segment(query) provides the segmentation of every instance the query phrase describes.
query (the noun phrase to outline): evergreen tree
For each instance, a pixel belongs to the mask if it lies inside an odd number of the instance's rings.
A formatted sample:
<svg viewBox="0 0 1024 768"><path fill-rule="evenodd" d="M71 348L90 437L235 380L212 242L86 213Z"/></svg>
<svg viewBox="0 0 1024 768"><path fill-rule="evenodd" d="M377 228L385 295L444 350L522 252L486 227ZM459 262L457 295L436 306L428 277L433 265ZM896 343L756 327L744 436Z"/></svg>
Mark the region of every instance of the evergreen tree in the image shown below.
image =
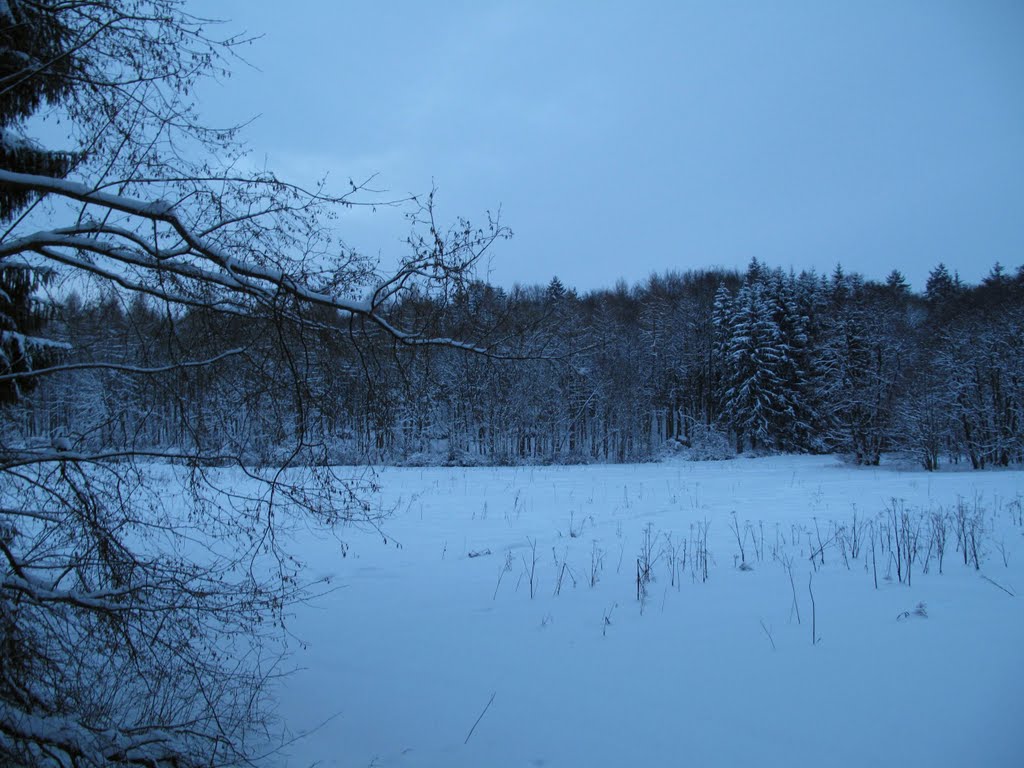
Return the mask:
<svg viewBox="0 0 1024 768"><path fill-rule="evenodd" d="M0 81L3 85L3 97L0 101L0 167L13 171L61 178L68 172L72 158L68 153L46 151L24 135L22 124L46 102L58 102L71 91L75 57L68 51L70 35L49 3L29 3L18 0L9 0L0 6ZM36 367L45 366L59 347L37 336L46 324L46 313L34 298L38 290L52 279L53 271L21 264L6 264L0 258L0 374L26 373ZM0 183L0 224L11 221L32 199L32 193ZM0 404L12 404L35 386L34 378L0 381ZM31 76L42 71L45 76Z"/></svg>
<svg viewBox="0 0 1024 768"><path fill-rule="evenodd" d="M546 289L546 296L548 300L556 302L564 298L566 294L566 290L561 280L557 276L553 276Z"/></svg>
<svg viewBox="0 0 1024 768"><path fill-rule="evenodd" d="M784 420L794 415L784 393L783 369L785 358L780 331L772 316L772 307L763 284L747 282L737 296L731 320L731 331L726 350L726 379L724 416L736 439L737 450L742 450L746 443L753 449L778 447L779 429Z"/></svg>
<svg viewBox="0 0 1024 768"><path fill-rule="evenodd" d="M958 291L958 280L954 279L945 265L940 262L930 273L926 282L925 297L930 304L934 306L946 304L954 298Z"/></svg>
<svg viewBox="0 0 1024 768"><path fill-rule="evenodd" d="M974 292L975 305L998 311L1001 306L1012 300L1015 289L1014 283L1001 263L997 261Z"/></svg>
<svg viewBox="0 0 1024 768"><path fill-rule="evenodd" d="M801 365L805 381L801 394L801 403L806 420L810 426L806 450L817 452L829 450L827 437L833 426L833 416L826 397L826 393L829 370L824 352L827 347L829 324L829 302L825 286L814 273L801 273L797 279L794 290L796 306L807 341L801 352Z"/></svg>
<svg viewBox="0 0 1024 768"><path fill-rule="evenodd" d="M842 305L848 297L850 292L849 280L841 265L837 263L833 271L829 285L830 296L834 305L838 307Z"/></svg>
<svg viewBox="0 0 1024 768"><path fill-rule="evenodd" d="M771 282L771 297L773 305L773 321L777 331L777 340L776 344L780 387L777 397L782 404L784 417L776 426L775 442L783 450L802 451L811 449L814 444L813 426L815 421L813 385L809 375L811 368L811 354L809 332L809 319L797 302L795 278L792 274L785 278L778 272L773 275Z"/></svg>
<svg viewBox="0 0 1024 768"><path fill-rule="evenodd" d="M0 167L14 171L61 178L68 172L72 157L67 153L47 151L25 136L22 125L45 103L58 103L72 92L76 59L70 48L71 33L63 25L51 2L25 2L21 0L8 0L0 6L0 80L3 84L3 98L0 102ZM32 193L0 183L0 220L9 220L30 201Z"/></svg>
<svg viewBox="0 0 1024 768"><path fill-rule="evenodd" d="M1003 286L1009 284L1009 279L1003 266L999 261L996 261L989 273L982 281L982 286Z"/></svg>
<svg viewBox="0 0 1024 768"><path fill-rule="evenodd" d="M910 292L910 287L901 271L897 269L893 269L886 278L885 286L891 297L898 299L906 298Z"/></svg>

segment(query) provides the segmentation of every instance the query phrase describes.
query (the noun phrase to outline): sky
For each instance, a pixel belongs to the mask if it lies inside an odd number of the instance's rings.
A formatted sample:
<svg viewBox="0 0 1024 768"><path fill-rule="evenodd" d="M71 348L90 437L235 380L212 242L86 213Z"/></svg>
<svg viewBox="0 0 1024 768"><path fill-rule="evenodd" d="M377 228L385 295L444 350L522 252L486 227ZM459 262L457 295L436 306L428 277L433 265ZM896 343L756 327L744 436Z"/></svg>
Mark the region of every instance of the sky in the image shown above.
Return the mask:
<svg viewBox="0 0 1024 768"><path fill-rule="evenodd" d="M439 217L483 222L496 209L515 237L498 245L483 273L495 285L546 284L554 275L580 291L641 282L653 273L713 267L744 268L752 257L784 269L830 271L837 265L879 280L898 267L918 289L940 260L970 283L980 280L997 260L1013 270L1024 263L1024 3L1014 0L789 1L565 2L400 2L195 0L193 12L227 21L218 31L258 34L231 76L199 91L202 113L221 126L255 118L244 134L254 162L305 183L325 175L335 188L373 176L372 186L396 197L437 189ZM341 220L346 243L387 262L401 254L408 227L399 210L359 209Z"/></svg>

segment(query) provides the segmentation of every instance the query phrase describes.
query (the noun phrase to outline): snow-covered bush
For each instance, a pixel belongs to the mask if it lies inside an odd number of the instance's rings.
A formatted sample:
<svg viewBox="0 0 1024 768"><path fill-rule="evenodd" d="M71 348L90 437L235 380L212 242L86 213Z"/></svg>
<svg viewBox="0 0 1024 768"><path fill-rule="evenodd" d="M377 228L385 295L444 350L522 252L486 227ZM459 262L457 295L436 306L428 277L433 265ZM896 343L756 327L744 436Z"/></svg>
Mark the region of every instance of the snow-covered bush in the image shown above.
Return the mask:
<svg viewBox="0 0 1024 768"><path fill-rule="evenodd" d="M735 452L732 444L727 435L715 427L702 424L692 424L690 428L690 434L689 439L675 439L667 442L666 447L671 454L692 461L705 461L722 460L734 458Z"/></svg>

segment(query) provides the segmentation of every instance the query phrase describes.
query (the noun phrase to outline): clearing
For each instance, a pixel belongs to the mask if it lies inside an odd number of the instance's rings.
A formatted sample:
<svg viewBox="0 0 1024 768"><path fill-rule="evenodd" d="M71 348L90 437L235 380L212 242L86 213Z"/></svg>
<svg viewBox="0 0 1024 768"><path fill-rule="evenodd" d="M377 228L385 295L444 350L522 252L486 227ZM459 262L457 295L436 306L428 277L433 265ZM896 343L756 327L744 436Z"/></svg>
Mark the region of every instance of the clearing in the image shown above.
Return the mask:
<svg viewBox="0 0 1024 768"><path fill-rule="evenodd" d="M353 548L342 559L335 543L307 537L295 545L317 573L333 573L342 587L296 612L292 662L302 668L279 687L280 711L295 732L336 717L286 749L290 766L426 766L842 765L1019 766L1024 744L1019 717L1024 668L1024 471L926 473L907 467L855 468L834 458L801 456L617 466L382 469L383 502L396 510L385 526L386 543L374 534L345 534ZM941 575L938 549L945 533Z"/></svg>

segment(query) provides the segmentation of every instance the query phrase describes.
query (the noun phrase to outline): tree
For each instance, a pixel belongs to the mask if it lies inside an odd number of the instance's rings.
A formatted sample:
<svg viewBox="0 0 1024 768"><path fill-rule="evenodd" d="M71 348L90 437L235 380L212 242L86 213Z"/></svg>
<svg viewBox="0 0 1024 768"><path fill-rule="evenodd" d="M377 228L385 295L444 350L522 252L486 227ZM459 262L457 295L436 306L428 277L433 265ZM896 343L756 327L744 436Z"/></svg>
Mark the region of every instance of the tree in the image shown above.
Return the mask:
<svg viewBox="0 0 1024 768"><path fill-rule="evenodd" d="M961 288L959 278L951 274L945 265L940 262L930 273L926 282L925 297L931 307L940 311L944 310L957 296Z"/></svg>
<svg viewBox="0 0 1024 768"><path fill-rule="evenodd" d="M1024 410L1024 391L1021 361L1022 345L1020 340L1024 327L1024 315L1018 307L1008 307L990 317L972 317L945 332L936 360L943 370L947 391L947 412L957 425L956 432L959 446L976 470L995 465L1005 466L1020 460L1023 445L1021 415Z"/></svg>
<svg viewBox="0 0 1024 768"><path fill-rule="evenodd" d="M724 391L728 387L730 370L729 361L729 346L733 331L735 304L734 296L723 281L717 287L712 304L711 317L712 333L711 353L709 357L708 374L711 406L708 410L709 416L713 413L716 418L721 415L721 404L724 397Z"/></svg>
<svg viewBox="0 0 1024 768"><path fill-rule="evenodd" d="M741 289L734 304L729 338L726 349L726 380L724 413L730 427L736 436L737 452L742 450L744 441L748 441L752 449L778 447L781 425L796 418L785 389L786 348L780 329L773 316L773 305L762 282L747 282Z"/></svg>
<svg viewBox="0 0 1024 768"><path fill-rule="evenodd" d="M405 348L442 347L484 351L480 346L397 325L388 315L398 300L416 286L422 295L449 295L458 289L481 254L506 232L497 221L443 227L435 222L433 198L413 202L409 252L390 275L377 274L369 261L341 246L331 222L365 194L359 183L337 195L297 187L266 173L244 175L235 170L235 132L205 129L196 119L189 95L198 79L224 69L238 40L208 37L206 22L188 14L178 0L8 0L0 4L0 87L4 88L0 192L5 229L0 237L4 364L0 372L0 637L0 762L10 765L223 765L243 763L268 745L266 684L274 675L288 606L324 585L304 583L300 564L287 549L287 528L300 517L334 532L343 522L374 526L380 518L367 498L373 477L338 475L325 464L329 447L318 427L327 412L323 344L370 339ZM96 343L84 344L58 324L43 329L33 292L52 278L106 300L138 343L115 345L117 328L99 324ZM25 137L27 119L46 107L71 128L66 152L43 151ZM55 440L39 442L29 424L33 406L60 391L77 391L80 407L54 409ZM149 402L126 429L113 428L124 410L91 405L101 377L108 392L148 392ZM250 439L267 432L278 442L271 464L258 464L249 453ZM251 421L232 420L230 410L242 398L254 398ZM179 483L187 506L168 504L165 483ZM45 362L24 353L32 345L63 351ZM246 479L226 487L222 466L231 466ZM165 426L171 414L178 425L171 438Z"/></svg>
<svg viewBox="0 0 1024 768"><path fill-rule="evenodd" d="M893 269L886 278L885 285L888 292L894 299L902 299L907 297L910 292L910 287L901 271L897 269Z"/></svg>
<svg viewBox="0 0 1024 768"><path fill-rule="evenodd" d="M837 449L850 453L858 464L879 465L883 451L891 449L897 408L896 399L903 385L905 348L908 341L904 326L895 310L884 302L872 303L856 280L847 301L831 319L823 352L824 366L827 372L823 383L826 403L832 414L831 444Z"/></svg>
<svg viewBox="0 0 1024 768"><path fill-rule="evenodd" d="M920 354L915 366L917 374L912 384L911 396L904 399L899 408L899 424L903 436L902 445L916 455L924 469L931 471L938 469L942 453L952 449L957 424L952 416L952 405L946 385L946 379L932 355Z"/></svg>
<svg viewBox="0 0 1024 768"><path fill-rule="evenodd" d="M0 103L0 164L7 169L53 176L65 176L73 158L69 153L43 149L18 130L20 124L35 113L43 103L57 101L68 97L71 92L76 59L69 54L73 44L72 31L64 23L63 17L55 12L52 4L17 2L0 6L0 80L3 90L3 99ZM30 195L28 191L5 186L0 191L0 207L6 220L15 211L24 207Z"/></svg>
<svg viewBox="0 0 1024 768"><path fill-rule="evenodd" d="M66 55L70 40L69 32L47 6L14 3L0 9L0 82L4 94L0 104L0 168L62 177L68 170L72 160L70 153L45 150L24 136L18 129L20 123L33 114L43 102L64 97L69 93L73 59ZM46 320L46 314L33 299L37 291L53 279L52 271L27 265L0 263L0 373L24 372L39 364L45 364L53 347L38 336ZM29 191L0 184L0 223L7 222L28 203ZM34 385L31 379L19 381L15 379L0 383L0 402L10 404L17 401L22 390ZM43 68L49 62L53 77L24 77L26 68Z"/></svg>

